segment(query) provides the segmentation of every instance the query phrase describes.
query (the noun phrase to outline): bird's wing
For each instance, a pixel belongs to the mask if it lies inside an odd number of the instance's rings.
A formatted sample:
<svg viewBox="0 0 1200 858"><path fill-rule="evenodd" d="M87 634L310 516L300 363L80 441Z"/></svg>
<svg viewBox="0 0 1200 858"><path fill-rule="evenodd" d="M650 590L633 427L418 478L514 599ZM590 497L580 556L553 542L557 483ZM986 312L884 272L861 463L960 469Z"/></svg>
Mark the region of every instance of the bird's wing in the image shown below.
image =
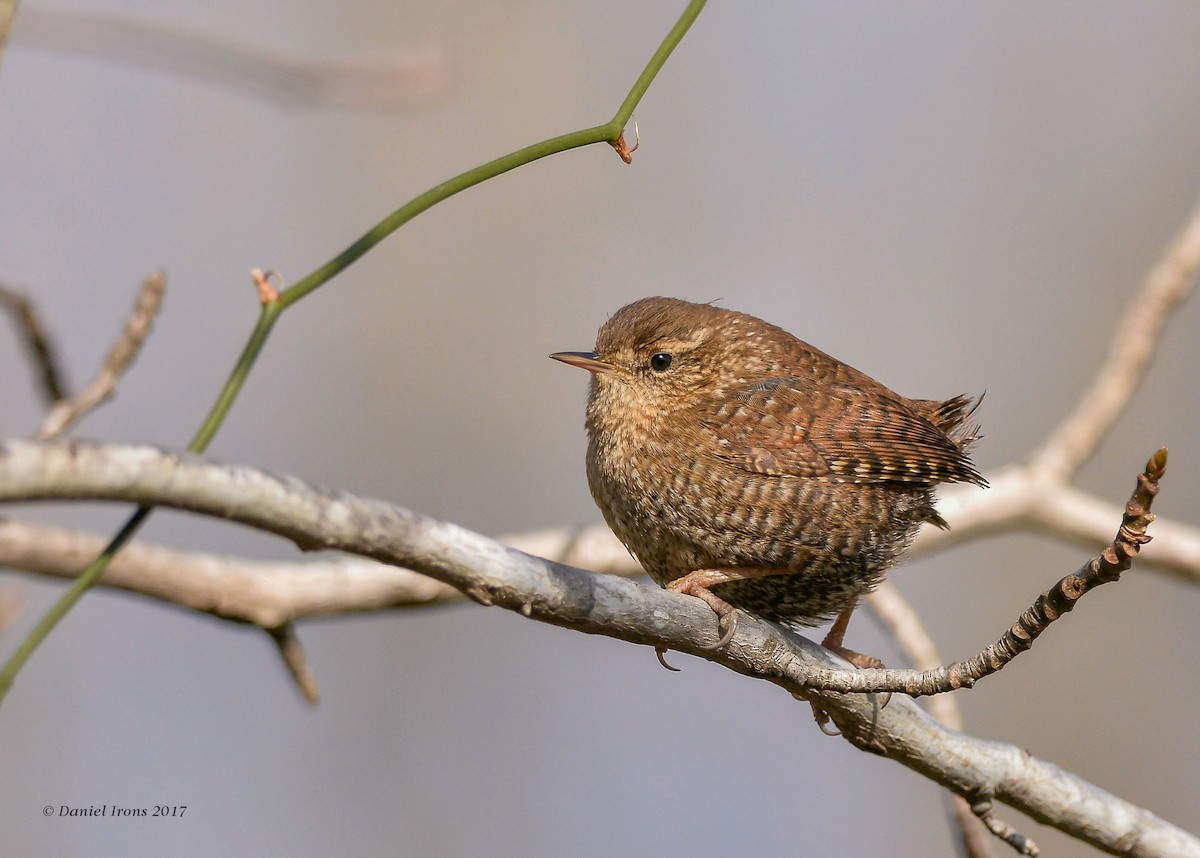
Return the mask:
<svg viewBox="0 0 1200 858"><path fill-rule="evenodd" d="M767 475L818 478L861 483L898 482L905 483L972 482L983 484L983 480L962 450L944 431L899 398L877 390L825 380L818 382L800 377L770 378L733 391L726 390L705 418L705 428L716 436L720 459L748 471Z"/></svg>

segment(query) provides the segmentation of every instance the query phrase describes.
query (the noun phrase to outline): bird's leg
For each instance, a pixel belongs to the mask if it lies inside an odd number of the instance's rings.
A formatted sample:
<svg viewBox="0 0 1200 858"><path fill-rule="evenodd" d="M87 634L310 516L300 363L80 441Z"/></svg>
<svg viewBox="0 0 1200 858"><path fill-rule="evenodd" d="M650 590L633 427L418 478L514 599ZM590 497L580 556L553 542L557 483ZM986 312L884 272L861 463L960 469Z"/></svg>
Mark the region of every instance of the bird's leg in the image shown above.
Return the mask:
<svg viewBox="0 0 1200 858"><path fill-rule="evenodd" d="M697 597L705 601L717 615L722 636L715 644L703 647L707 651L719 650L731 641L736 631L738 612L736 608L712 592L711 588L721 584L781 574L789 574L791 570L766 568L698 569L665 585L669 591Z"/></svg>
<svg viewBox="0 0 1200 858"><path fill-rule="evenodd" d="M884 663L876 658L847 648L842 644L852 614L856 605L852 606L839 614L822 643L824 647L841 656L858 668L884 668ZM814 717L820 729L827 735L835 736L840 734L826 729L831 719L827 712L816 703L810 701ZM890 691L881 705L886 706L891 697Z"/></svg>
<svg viewBox="0 0 1200 858"><path fill-rule="evenodd" d="M842 657L858 668L884 668L884 663L880 660L871 656L863 654L843 646L843 642L850 618L856 606L852 605L851 607L840 613L822 642L823 646Z"/></svg>

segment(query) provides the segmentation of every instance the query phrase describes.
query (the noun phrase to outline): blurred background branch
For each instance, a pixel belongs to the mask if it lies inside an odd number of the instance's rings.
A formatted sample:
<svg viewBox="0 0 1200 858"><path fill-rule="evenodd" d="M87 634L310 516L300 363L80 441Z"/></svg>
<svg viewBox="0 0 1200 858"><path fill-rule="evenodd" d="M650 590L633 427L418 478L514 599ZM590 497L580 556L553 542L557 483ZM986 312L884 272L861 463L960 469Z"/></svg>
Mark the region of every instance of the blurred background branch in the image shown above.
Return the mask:
<svg viewBox="0 0 1200 858"><path fill-rule="evenodd" d="M235 42L145 18L79 9L58 9L32 5L22 9L13 29L13 45L82 56L184 77L245 97L292 108L393 111L401 108L429 104L445 96L453 83L452 65L443 48L431 47L395 53L385 60L333 62L288 59L261 45ZM5 10L0 5L0 25Z"/></svg>
<svg viewBox="0 0 1200 858"><path fill-rule="evenodd" d="M36 389L45 405L49 407L66 398L67 393L55 347L31 299L22 290L0 284L0 308L8 314L25 349L26 357L34 376Z"/></svg>
<svg viewBox="0 0 1200 858"><path fill-rule="evenodd" d="M60 393L46 415L36 435L37 440L49 440L57 437L90 412L113 397L118 380L131 367L152 329L154 320L160 309L166 282L165 274L159 270L144 279L133 309L117 340L109 350L93 380L77 395L69 399ZM55 365L48 350L37 350L42 377L49 378Z"/></svg>

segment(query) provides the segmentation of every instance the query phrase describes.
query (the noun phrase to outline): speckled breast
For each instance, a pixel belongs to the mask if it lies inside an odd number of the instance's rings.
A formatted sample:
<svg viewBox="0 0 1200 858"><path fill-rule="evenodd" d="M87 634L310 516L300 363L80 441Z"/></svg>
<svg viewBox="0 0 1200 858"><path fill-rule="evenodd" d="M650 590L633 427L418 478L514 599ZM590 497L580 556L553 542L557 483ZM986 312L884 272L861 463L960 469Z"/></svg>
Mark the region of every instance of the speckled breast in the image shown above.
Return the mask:
<svg viewBox="0 0 1200 858"><path fill-rule="evenodd" d="M716 586L713 591L734 605L767 618L803 625L822 622L851 606L880 579L912 539L931 506L930 490L893 484L865 484L752 474L694 450L676 450L648 437L633 452L593 439L587 461L590 488L609 525L657 583L664 584L699 568L777 568L781 574Z"/></svg>

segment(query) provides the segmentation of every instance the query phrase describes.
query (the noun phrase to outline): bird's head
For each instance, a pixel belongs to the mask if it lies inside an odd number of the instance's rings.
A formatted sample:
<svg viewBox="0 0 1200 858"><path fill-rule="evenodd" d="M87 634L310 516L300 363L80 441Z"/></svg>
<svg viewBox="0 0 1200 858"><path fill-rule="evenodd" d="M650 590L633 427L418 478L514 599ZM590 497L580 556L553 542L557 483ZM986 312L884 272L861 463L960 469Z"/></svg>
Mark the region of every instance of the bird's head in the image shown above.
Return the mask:
<svg viewBox="0 0 1200 858"><path fill-rule="evenodd" d="M790 334L755 317L707 304L698 304L672 298L650 297L620 308L599 330L594 352L559 352L550 357L593 373L589 410L589 421L605 416L617 420L645 421L663 419L710 397L720 398L729 387L777 374L796 341Z"/></svg>

